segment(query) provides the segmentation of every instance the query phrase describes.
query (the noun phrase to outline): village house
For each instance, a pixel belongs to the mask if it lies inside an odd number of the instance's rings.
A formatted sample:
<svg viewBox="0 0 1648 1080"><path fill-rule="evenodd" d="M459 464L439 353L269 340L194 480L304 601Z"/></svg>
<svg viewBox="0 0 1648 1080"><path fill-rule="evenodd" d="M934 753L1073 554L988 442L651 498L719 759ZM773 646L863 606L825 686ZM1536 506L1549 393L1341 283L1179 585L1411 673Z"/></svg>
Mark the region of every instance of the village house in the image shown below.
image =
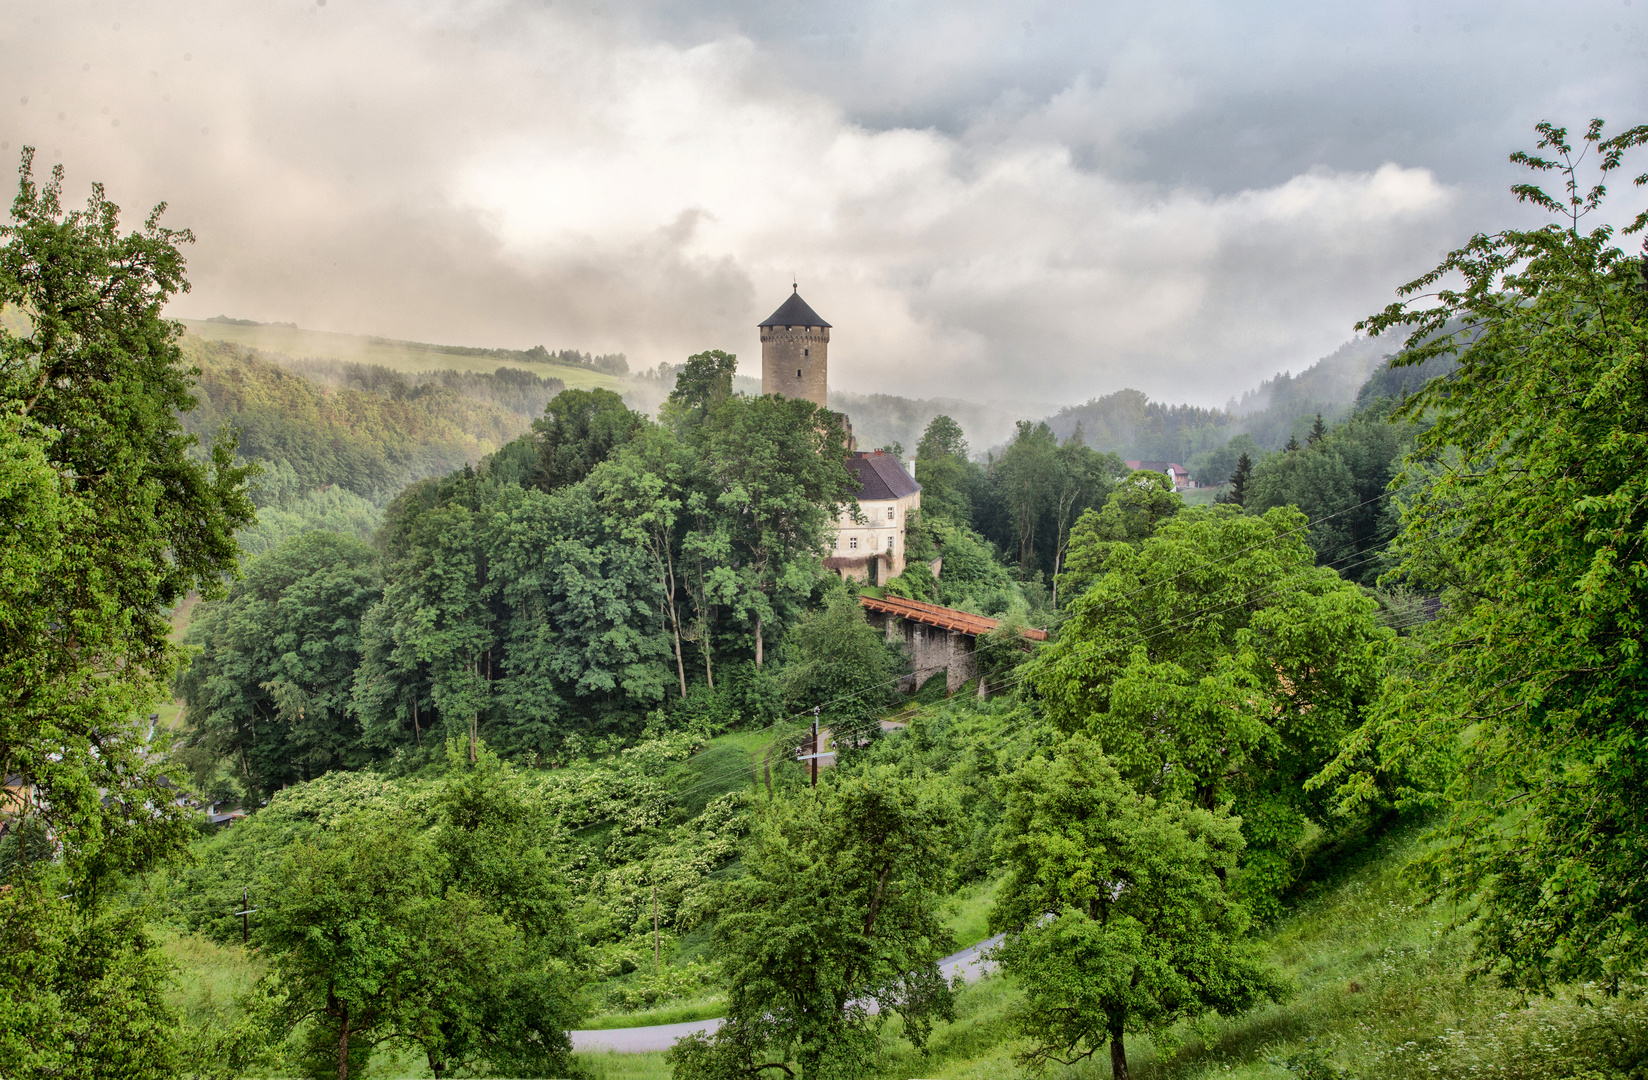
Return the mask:
<svg viewBox="0 0 1648 1080"><path fill-rule="evenodd" d="M1142 470L1165 473L1170 479L1175 490L1180 491L1200 487L1192 478L1188 470L1184 466L1174 462L1130 460L1123 463L1131 470Z"/></svg>

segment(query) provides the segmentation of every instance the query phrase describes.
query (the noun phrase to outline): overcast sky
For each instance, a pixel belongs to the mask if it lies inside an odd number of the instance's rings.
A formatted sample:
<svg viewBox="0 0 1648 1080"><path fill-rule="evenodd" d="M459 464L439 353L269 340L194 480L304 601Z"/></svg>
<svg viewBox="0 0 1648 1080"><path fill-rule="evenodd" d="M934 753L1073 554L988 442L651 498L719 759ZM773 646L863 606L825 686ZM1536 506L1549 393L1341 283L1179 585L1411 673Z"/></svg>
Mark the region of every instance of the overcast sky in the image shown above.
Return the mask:
<svg viewBox="0 0 1648 1080"><path fill-rule="evenodd" d="M1619 127L1648 120L1648 1L992 3L952 0L682 2L275 0L0 0L0 151L37 145L42 165L64 163L73 195L101 179L134 225L156 200L199 239L188 255L194 290L171 309L187 318L219 314L436 342L626 352L637 367L717 346L739 353L746 373L759 374L757 323L786 297L794 273L804 296L832 324L831 382L844 390L1066 403L1129 386L1172 400L1215 405L1281 369L1299 370L1350 337L1352 324L1473 231L1529 220L1504 190L1518 178L1505 160L1545 117L1578 128L1595 115ZM1617 184L1621 215L1648 197Z"/></svg>

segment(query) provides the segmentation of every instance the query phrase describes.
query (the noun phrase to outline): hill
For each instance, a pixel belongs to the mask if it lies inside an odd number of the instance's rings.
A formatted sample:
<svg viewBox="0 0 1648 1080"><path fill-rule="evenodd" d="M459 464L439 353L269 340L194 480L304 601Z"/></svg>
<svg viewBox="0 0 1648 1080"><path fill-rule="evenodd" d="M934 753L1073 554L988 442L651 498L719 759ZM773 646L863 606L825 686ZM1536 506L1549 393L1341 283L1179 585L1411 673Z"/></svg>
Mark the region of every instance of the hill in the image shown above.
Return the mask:
<svg viewBox="0 0 1648 1080"><path fill-rule="evenodd" d="M314 358L380 366L396 371L414 373L443 369L490 372L502 365L529 371L542 377L561 379L568 388L603 388L623 392L627 382L621 374L592 366L603 360L616 369L623 356L588 357L570 352L552 354L543 349L517 350L442 345L304 329L288 324L258 323L221 317L209 320L178 319L191 332L206 340L225 342L294 358ZM556 358L577 355L589 364L564 362Z"/></svg>

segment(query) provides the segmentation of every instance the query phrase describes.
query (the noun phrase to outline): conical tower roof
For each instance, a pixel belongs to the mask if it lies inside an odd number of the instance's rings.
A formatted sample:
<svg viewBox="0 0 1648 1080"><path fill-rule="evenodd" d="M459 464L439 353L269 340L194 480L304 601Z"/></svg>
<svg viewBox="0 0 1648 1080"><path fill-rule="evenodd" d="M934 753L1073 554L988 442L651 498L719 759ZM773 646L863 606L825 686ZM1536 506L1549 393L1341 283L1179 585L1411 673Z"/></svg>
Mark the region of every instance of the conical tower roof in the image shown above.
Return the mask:
<svg viewBox="0 0 1648 1080"><path fill-rule="evenodd" d="M799 295L797 289L768 319L757 325L761 328L779 326L830 327Z"/></svg>

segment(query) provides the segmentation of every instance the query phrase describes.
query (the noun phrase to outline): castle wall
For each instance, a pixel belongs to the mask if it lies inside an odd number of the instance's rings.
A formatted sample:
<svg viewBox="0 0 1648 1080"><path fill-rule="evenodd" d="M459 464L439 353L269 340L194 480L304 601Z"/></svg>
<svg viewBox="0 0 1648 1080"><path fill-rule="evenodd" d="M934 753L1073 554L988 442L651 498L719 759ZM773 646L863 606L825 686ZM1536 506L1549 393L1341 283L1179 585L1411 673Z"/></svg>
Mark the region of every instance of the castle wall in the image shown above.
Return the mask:
<svg viewBox="0 0 1648 1080"><path fill-rule="evenodd" d="M762 348L762 393L808 400L823 408L827 407L827 351L829 327L794 327L772 326L760 328Z"/></svg>

